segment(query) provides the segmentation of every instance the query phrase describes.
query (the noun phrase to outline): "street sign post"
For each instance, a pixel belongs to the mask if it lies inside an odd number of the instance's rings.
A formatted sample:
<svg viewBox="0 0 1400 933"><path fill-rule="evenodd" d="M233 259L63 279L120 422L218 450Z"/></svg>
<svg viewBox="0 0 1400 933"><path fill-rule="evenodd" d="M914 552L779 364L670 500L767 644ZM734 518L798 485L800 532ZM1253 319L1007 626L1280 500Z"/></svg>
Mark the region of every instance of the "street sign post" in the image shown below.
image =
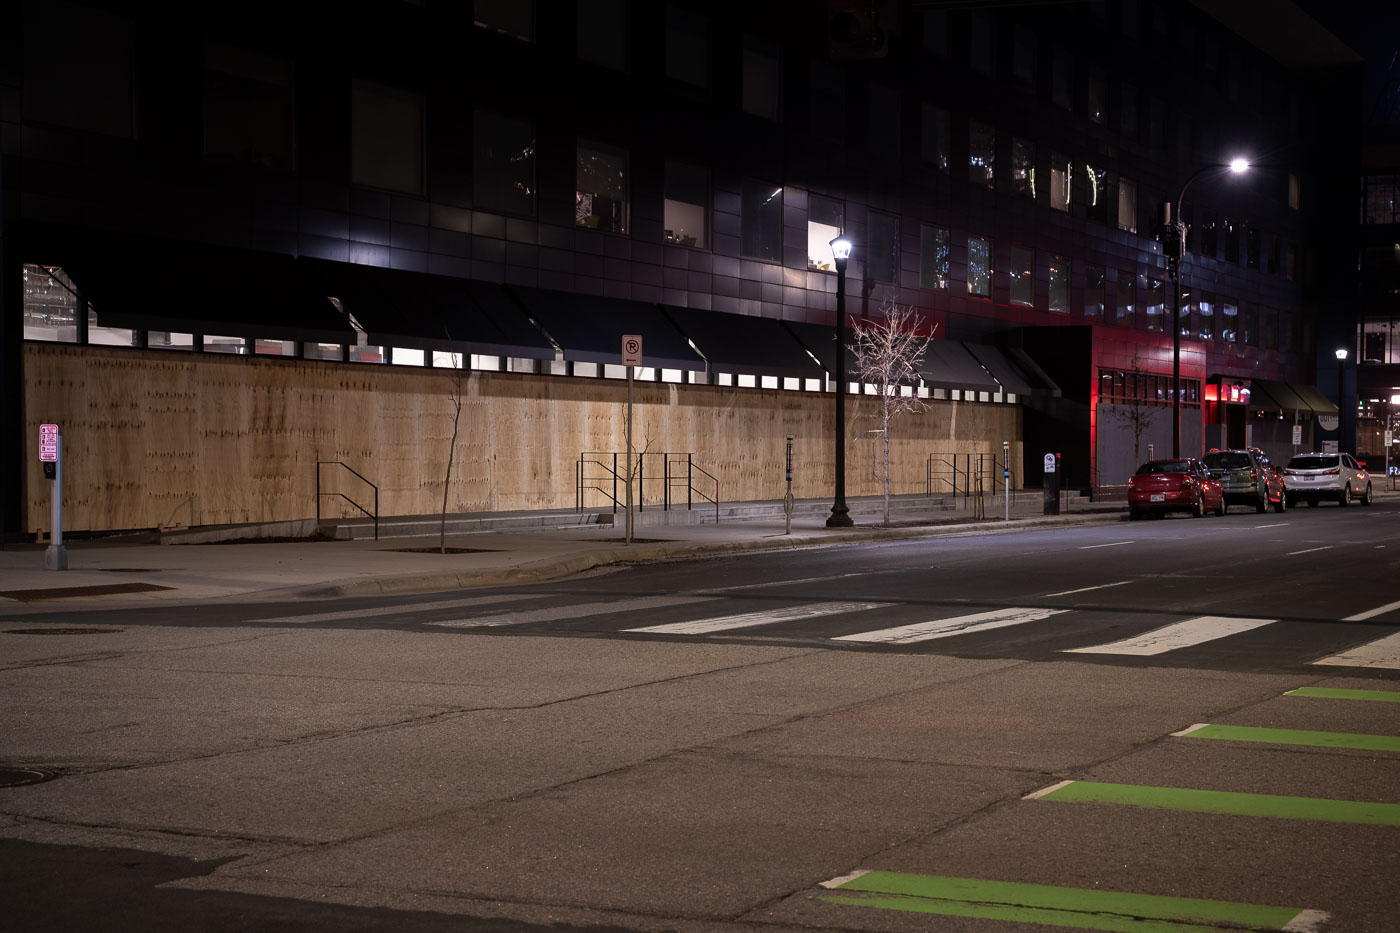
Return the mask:
<svg viewBox="0 0 1400 933"><path fill-rule="evenodd" d="M67 552L62 542L62 506L61 483L62 459L62 434L56 424L46 423L40 425L39 444L39 458L44 468L45 476L54 480L51 492L51 517L50 542L45 552L44 565L47 570L66 570L68 566Z"/></svg>
<svg viewBox="0 0 1400 933"><path fill-rule="evenodd" d="M632 479L634 471L632 463L633 389L633 378L634 368L642 365L642 335L623 335L621 347L622 364L627 368L626 451L624 461L626 472L625 494L626 498L626 543L632 543L634 526L633 515L633 494Z"/></svg>

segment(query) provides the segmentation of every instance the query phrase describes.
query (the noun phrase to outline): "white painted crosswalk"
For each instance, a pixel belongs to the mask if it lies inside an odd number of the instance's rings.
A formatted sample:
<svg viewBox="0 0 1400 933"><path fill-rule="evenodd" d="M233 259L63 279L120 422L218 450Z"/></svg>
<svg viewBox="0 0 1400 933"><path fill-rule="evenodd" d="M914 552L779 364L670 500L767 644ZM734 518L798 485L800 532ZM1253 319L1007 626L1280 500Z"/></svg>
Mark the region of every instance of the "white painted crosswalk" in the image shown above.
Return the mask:
<svg viewBox="0 0 1400 933"><path fill-rule="evenodd" d="M380 617L452 609L459 609L539 598L534 594L497 594L492 595L422 603L400 603L363 609L304 614L251 620L249 624L300 624Z"/></svg>
<svg viewBox="0 0 1400 933"><path fill-rule="evenodd" d="M1250 618L1233 618L1217 616L1202 616L1169 625L1135 636L1104 644L1066 649L1067 653L1130 655L1151 656L1197 645L1271 624L1277 620Z"/></svg>
<svg viewBox="0 0 1400 933"><path fill-rule="evenodd" d="M435 626L453 628L483 628L575 619L606 614L710 602L721 597L691 596L655 596L587 603L576 603L547 608L517 611L464 619L437 621L427 623Z"/></svg>
<svg viewBox="0 0 1400 933"><path fill-rule="evenodd" d="M1345 666L1367 668L1400 669L1400 633L1395 633L1374 641L1360 645L1343 652L1311 662L1316 665Z"/></svg>
<svg viewBox="0 0 1400 933"><path fill-rule="evenodd" d="M838 637L836 641L856 642L878 644L906 644L1039 621L1068 610L1020 608L1011 608L905 625Z"/></svg>
<svg viewBox="0 0 1400 933"><path fill-rule="evenodd" d="M803 605L723 616L680 623L625 629L626 632L680 635L700 635L839 614L858 612L884 607L890 604L875 602L829 602L810 605Z"/></svg>

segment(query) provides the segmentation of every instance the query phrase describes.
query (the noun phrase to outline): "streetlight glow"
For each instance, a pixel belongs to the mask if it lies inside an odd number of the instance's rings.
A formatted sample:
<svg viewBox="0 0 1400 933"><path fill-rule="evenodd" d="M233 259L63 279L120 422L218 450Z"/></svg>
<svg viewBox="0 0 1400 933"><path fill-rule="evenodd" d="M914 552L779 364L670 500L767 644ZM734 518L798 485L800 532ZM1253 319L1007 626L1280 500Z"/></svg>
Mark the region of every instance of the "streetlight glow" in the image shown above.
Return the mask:
<svg viewBox="0 0 1400 933"><path fill-rule="evenodd" d="M849 258L852 250L852 241L848 238L844 236L839 236L829 242L835 260L845 260Z"/></svg>
<svg viewBox="0 0 1400 933"><path fill-rule="evenodd" d="M1251 166L1250 162L1246 159L1242 158L1234 158L1229 164L1229 168L1231 172L1238 174L1248 171Z"/></svg>
<svg viewBox="0 0 1400 933"><path fill-rule="evenodd" d="M1335 357L1340 361L1347 359L1348 355L1348 350L1344 348L1340 348L1335 351Z"/></svg>

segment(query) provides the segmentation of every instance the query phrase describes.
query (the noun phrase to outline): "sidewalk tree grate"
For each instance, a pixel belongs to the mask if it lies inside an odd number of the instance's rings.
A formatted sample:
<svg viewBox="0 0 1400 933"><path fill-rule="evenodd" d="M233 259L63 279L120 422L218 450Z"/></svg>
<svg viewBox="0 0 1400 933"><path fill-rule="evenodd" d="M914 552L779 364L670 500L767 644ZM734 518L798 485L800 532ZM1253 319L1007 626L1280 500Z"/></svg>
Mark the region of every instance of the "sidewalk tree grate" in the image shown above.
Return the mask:
<svg viewBox="0 0 1400 933"><path fill-rule="evenodd" d="M123 632L124 629L80 627L55 627L51 628L36 628L5 630L2 634L23 635L78 635L115 634Z"/></svg>
<svg viewBox="0 0 1400 933"><path fill-rule="evenodd" d="M40 783L54 779L58 776L55 772L44 769L34 768L20 768L0 767L0 787L13 787Z"/></svg>
<svg viewBox="0 0 1400 933"><path fill-rule="evenodd" d="M84 597L161 591L174 589L174 587L139 582L129 583L0 591L0 598L6 598L22 602L32 602Z"/></svg>

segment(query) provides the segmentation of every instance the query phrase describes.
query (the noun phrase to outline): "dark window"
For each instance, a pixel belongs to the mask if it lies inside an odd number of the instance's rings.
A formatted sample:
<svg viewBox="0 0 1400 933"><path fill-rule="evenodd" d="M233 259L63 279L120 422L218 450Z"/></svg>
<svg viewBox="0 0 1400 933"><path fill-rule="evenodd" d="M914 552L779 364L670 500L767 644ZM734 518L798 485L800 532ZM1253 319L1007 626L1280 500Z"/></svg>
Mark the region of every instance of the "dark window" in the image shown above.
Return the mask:
<svg viewBox="0 0 1400 933"><path fill-rule="evenodd" d="M473 163L474 203L477 208L501 213L532 216L535 209L535 141L533 124L528 121L477 111L474 117Z"/></svg>
<svg viewBox="0 0 1400 933"><path fill-rule="evenodd" d="M1260 264L1260 234L1258 229L1252 225L1246 228L1246 264L1249 269L1258 269Z"/></svg>
<svg viewBox="0 0 1400 933"><path fill-rule="evenodd" d="M744 112L773 121L780 121L782 97L780 57L777 47L750 37L745 37L743 50L742 101Z"/></svg>
<svg viewBox="0 0 1400 933"><path fill-rule="evenodd" d="M1261 322L1262 336L1262 346L1266 349L1279 349L1280 338L1279 329L1279 314L1277 309L1266 307L1262 310Z"/></svg>
<svg viewBox="0 0 1400 933"><path fill-rule="evenodd" d="M1238 263L1240 256L1240 238L1238 225L1228 220L1222 223L1224 235L1224 258L1226 262Z"/></svg>
<svg viewBox="0 0 1400 933"><path fill-rule="evenodd" d="M577 51L580 59L624 73L628 67L628 39L627 0L579 0L577 10Z"/></svg>
<svg viewBox="0 0 1400 933"><path fill-rule="evenodd" d="M474 0L474 23L479 27L509 35L527 42L533 41L533 0Z"/></svg>
<svg viewBox="0 0 1400 933"><path fill-rule="evenodd" d="M1073 105L1072 80L1072 62L1068 53L1062 49L1055 49L1052 65L1052 102L1055 106L1070 110Z"/></svg>
<svg viewBox="0 0 1400 933"><path fill-rule="evenodd" d="M1051 259L1048 270L1049 286L1049 295L1048 308L1051 313L1069 314L1070 309L1070 275L1071 267L1069 261L1063 257L1056 256Z"/></svg>
<svg viewBox="0 0 1400 933"><path fill-rule="evenodd" d="M289 171L294 169L292 67L286 60L254 51L209 43L205 49L203 150L207 156L226 158L277 171Z"/></svg>
<svg viewBox="0 0 1400 933"><path fill-rule="evenodd" d="M947 173L950 165L949 118L947 110L924 102L922 109L921 158L926 162L932 163L938 172Z"/></svg>
<svg viewBox="0 0 1400 933"><path fill-rule="evenodd" d="M1143 303L1145 307L1146 326L1148 330L1165 331L1165 306L1164 302L1165 290L1163 280L1147 276L1145 293L1143 297Z"/></svg>
<svg viewBox="0 0 1400 933"><path fill-rule="evenodd" d="M782 187L759 181L746 179L743 183L741 208L742 212L741 251L744 256L773 261L779 261L781 246L782 211Z"/></svg>
<svg viewBox="0 0 1400 933"><path fill-rule="evenodd" d="M1092 122L1102 125L1107 124L1107 85L1105 76L1101 71L1095 69L1090 72L1087 81L1087 116Z"/></svg>
<svg viewBox="0 0 1400 933"><path fill-rule="evenodd" d="M1129 272L1120 272L1117 285L1117 305L1116 318L1118 324L1128 327L1135 327L1135 290L1136 276Z"/></svg>
<svg viewBox="0 0 1400 933"><path fill-rule="evenodd" d="M356 80L352 87L352 183L421 195L425 187L424 146L424 109L422 96L417 93Z"/></svg>
<svg viewBox="0 0 1400 933"><path fill-rule="evenodd" d="M945 227L923 224L921 229L920 276L920 287L929 289L944 290L948 289L949 267L949 245L950 231Z"/></svg>
<svg viewBox="0 0 1400 933"><path fill-rule="evenodd" d="M24 61L22 89L25 118L128 139L134 137L135 105L133 74L133 30L130 18L59 0L26 0L22 12ZM7 29L16 28L14 11L4 17Z"/></svg>
<svg viewBox="0 0 1400 933"><path fill-rule="evenodd" d="M1084 298L1084 316L1089 317L1102 317L1105 309L1105 294L1106 272L1103 266L1087 265Z"/></svg>
<svg viewBox="0 0 1400 933"><path fill-rule="evenodd" d="M989 77L995 76L995 27L991 14L981 10L974 10L970 17L970 63L973 71L981 75Z"/></svg>
<svg viewBox="0 0 1400 933"><path fill-rule="evenodd" d="M809 127L813 136L840 143L845 141L845 93L843 73L830 63L813 61L810 70L809 103Z"/></svg>
<svg viewBox="0 0 1400 933"><path fill-rule="evenodd" d="M899 269L899 252L898 221L894 216L876 213L870 213L869 218L869 249L867 272L874 280L884 282L897 282Z"/></svg>
<svg viewBox="0 0 1400 933"><path fill-rule="evenodd" d="M896 164L900 159L901 117L900 97L898 92L884 85L873 83L869 86L869 110L868 143L869 151L880 161L887 164Z"/></svg>
<svg viewBox="0 0 1400 933"><path fill-rule="evenodd" d="M1138 131L1138 117L1137 90L1133 85L1125 83L1121 85L1119 106L1120 128L1123 136L1131 140L1136 138Z"/></svg>
<svg viewBox="0 0 1400 933"><path fill-rule="evenodd" d="M1035 147L1033 142L1017 137L1012 138L1012 189L1014 193L1034 198L1036 193L1035 186Z"/></svg>
<svg viewBox="0 0 1400 933"><path fill-rule="evenodd" d="M1034 86L1036 78L1036 38L1034 33L1024 27L1016 26L1014 36L1013 59L1013 76L1022 84Z"/></svg>
<svg viewBox="0 0 1400 933"><path fill-rule="evenodd" d="M709 39L707 23L703 15L672 3L667 8L666 49L666 75L670 78L704 89L709 86Z"/></svg>
<svg viewBox="0 0 1400 933"><path fill-rule="evenodd" d="M576 225L611 233L624 234L629 233L629 192L630 176L627 155L624 151L593 143L581 143L577 150L576 177Z"/></svg>
<svg viewBox="0 0 1400 933"><path fill-rule="evenodd" d="M1218 228L1214 219L1209 219L1201 225L1200 253L1204 257L1214 259L1218 254Z"/></svg>
<svg viewBox="0 0 1400 933"><path fill-rule="evenodd" d="M1261 346L1261 339L1259 313L1259 307L1257 303L1251 302L1246 302L1242 322L1240 342L1250 346Z"/></svg>
<svg viewBox="0 0 1400 933"><path fill-rule="evenodd" d="M1034 302L1035 254L1033 249L1019 246L1012 246L1011 251L1010 264L1008 268L1009 284L1009 302L1015 305L1032 306Z"/></svg>

